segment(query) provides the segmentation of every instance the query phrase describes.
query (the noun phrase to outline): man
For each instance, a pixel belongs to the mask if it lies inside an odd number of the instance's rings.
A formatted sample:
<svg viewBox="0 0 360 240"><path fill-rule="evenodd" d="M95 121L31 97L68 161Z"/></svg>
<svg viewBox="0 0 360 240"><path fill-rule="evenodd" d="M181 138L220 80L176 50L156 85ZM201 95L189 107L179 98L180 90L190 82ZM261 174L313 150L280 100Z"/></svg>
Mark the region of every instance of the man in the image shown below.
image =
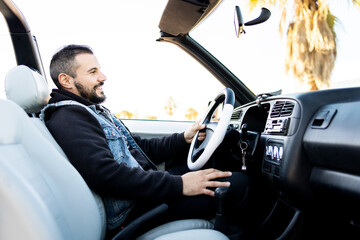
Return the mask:
<svg viewBox="0 0 360 240"><path fill-rule="evenodd" d="M196 132L205 127L195 124L183 133L175 134L159 139L142 139L137 136L132 136L119 119L115 118L107 109L100 105L106 98L102 87L106 79L92 50L88 46L70 45L63 48L54 55L50 64L50 75L58 89L53 89L48 106L43 109L42 115L48 128L71 162L82 176L90 188L96 192L103 198L107 216L108 230L116 229L138 215L143 211L156 205L165 202L169 204L169 216L176 218L200 217L214 213L213 208L214 188L219 187L230 187L230 181L219 181L218 179L230 177L233 173L209 169L185 173L181 175L173 175L165 171L158 171L155 164L168 160L182 152L187 150ZM205 135L200 135L199 140L204 139Z"/></svg>

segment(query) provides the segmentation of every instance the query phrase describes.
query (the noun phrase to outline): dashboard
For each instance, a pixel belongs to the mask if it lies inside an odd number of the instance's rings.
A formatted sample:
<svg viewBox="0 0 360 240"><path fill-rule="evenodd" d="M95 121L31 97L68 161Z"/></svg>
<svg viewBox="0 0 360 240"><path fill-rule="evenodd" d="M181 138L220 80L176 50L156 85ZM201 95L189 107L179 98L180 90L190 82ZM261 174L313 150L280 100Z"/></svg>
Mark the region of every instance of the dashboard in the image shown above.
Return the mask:
<svg viewBox="0 0 360 240"><path fill-rule="evenodd" d="M360 88L349 88L345 89L335 89L288 95L274 96L244 105L235 109L232 116L231 123L240 133L245 130L247 135L256 134L259 138L248 138L257 141L250 144L256 147L251 155L247 156L251 161L259 163L262 177L276 189L296 204L296 202L312 201L318 197L324 198L325 196L346 201L360 199L360 160L360 110Z"/></svg>

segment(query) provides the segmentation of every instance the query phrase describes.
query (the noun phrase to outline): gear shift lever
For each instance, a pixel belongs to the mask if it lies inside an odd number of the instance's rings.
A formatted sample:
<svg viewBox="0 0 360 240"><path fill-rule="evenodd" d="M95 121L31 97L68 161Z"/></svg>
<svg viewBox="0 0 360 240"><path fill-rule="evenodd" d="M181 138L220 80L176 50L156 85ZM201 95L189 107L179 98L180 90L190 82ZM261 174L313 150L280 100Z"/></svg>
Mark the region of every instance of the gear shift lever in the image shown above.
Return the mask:
<svg viewBox="0 0 360 240"><path fill-rule="evenodd" d="M219 187L215 189L216 212L215 220L215 224L214 229L219 231L225 234L228 232L227 226L224 214L225 200L227 194L229 189L226 187Z"/></svg>

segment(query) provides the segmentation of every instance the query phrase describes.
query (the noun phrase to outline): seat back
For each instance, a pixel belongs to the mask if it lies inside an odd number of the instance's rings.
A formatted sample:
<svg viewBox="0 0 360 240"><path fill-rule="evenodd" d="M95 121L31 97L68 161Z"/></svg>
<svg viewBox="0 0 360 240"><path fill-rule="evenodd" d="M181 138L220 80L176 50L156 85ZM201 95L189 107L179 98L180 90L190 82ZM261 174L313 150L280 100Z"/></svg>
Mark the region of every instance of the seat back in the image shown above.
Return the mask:
<svg viewBox="0 0 360 240"><path fill-rule="evenodd" d="M37 94L39 89L44 88L45 80L38 76L36 72L24 66L19 66L9 72L6 79L5 88L7 96L10 100L0 100L0 110L1 114L0 121L0 239L103 239L105 234L105 215L101 208L102 204L100 200L94 196L80 175L70 163L45 126L39 119L30 118L18 104L13 103L18 101L22 107L26 108L27 113L38 112L47 101L43 101L43 97L33 96L23 96L23 94ZM23 88L22 82L23 81L35 81L43 85L30 91L17 90L13 88ZM24 78L24 71L31 71L26 73ZM30 82L26 87L32 86ZM22 75L22 80L17 79ZM16 75L18 69L20 74Z"/></svg>

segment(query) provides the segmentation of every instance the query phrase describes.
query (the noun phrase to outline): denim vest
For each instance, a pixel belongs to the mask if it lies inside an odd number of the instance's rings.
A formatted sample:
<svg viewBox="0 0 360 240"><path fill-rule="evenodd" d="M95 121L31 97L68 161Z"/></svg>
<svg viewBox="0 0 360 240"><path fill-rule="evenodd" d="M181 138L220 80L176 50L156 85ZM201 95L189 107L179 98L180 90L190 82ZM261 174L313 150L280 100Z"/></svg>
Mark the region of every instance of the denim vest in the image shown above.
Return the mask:
<svg viewBox="0 0 360 240"><path fill-rule="evenodd" d="M136 149L147 159L151 162L132 137L129 132L119 119L112 115L109 110L99 105L102 110L97 110L95 105L86 106L78 102L70 100L62 101L53 104L49 104L43 108L40 115L40 119L44 122L45 115L59 107L71 105L75 105L82 106L98 120L104 132L110 149L116 162L120 163L124 163L130 167L135 167L142 168L130 153L129 148ZM107 228L110 230L120 226L124 221L132 208L134 207L135 201L110 197L103 197L102 199L104 203L107 219Z"/></svg>

